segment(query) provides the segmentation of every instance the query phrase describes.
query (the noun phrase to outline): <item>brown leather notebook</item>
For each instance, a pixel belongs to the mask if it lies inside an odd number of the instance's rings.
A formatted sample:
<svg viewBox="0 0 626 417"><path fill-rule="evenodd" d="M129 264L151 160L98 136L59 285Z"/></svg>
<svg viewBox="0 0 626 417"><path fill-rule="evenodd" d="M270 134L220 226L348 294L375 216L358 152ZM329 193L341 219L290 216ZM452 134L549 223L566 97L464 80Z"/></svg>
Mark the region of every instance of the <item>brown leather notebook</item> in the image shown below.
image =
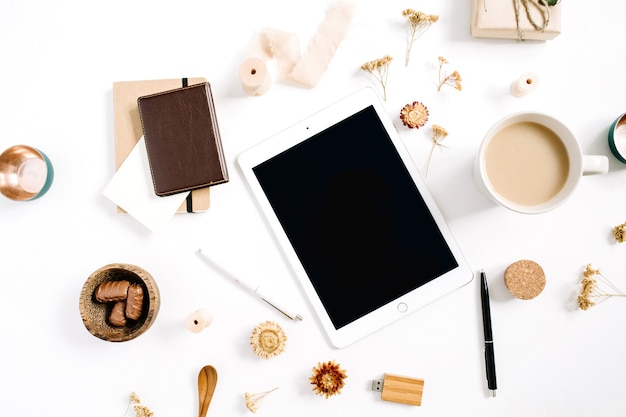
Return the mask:
<svg viewBox="0 0 626 417"><path fill-rule="evenodd" d="M206 82L206 78L196 77L194 78L181 78L146 80L118 81L113 83L114 134L115 138L115 167L117 171L143 134L138 109L137 99L142 96L152 94L190 85ZM185 213L206 212L210 207L210 187L192 191L178 210L178 213ZM124 209L118 208L118 213L125 213Z"/></svg>
<svg viewBox="0 0 626 417"><path fill-rule="evenodd" d="M203 83L140 97L138 99L138 106L155 192L158 196L165 196L228 182L229 178L223 151L210 84Z"/></svg>

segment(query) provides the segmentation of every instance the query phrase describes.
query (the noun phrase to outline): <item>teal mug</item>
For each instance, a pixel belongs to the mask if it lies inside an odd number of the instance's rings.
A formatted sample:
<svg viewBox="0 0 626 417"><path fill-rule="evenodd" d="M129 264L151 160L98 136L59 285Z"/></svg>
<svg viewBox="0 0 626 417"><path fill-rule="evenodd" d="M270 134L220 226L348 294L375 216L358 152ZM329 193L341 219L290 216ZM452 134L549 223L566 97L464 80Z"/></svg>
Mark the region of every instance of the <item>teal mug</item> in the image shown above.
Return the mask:
<svg viewBox="0 0 626 417"><path fill-rule="evenodd" d="M617 159L623 163L626 163L626 112L617 118L612 124L609 130L608 138L609 146L612 152Z"/></svg>
<svg viewBox="0 0 626 417"><path fill-rule="evenodd" d="M52 183L54 176L54 172L53 167L48 157L42 152L35 148L25 145L15 145L5 150L0 156L0 193L11 200L18 201L27 201L36 199L44 195L49 189Z"/></svg>

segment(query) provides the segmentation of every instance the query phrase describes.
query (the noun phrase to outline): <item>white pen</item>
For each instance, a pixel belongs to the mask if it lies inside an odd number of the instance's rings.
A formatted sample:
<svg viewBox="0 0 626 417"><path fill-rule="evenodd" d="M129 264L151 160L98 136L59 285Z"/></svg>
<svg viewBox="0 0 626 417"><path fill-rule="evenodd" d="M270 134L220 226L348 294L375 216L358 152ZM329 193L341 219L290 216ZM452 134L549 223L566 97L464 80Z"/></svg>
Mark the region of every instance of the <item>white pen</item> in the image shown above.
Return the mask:
<svg viewBox="0 0 626 417"><path fill-rule="evenodd" d="M272 300L267 297L260 291L261 287L259 286L254 286L242 281L227 270L215 262L202 252L202 249L197 249L196 253L210 266L219 273L235 282L238 285L246 289L290 319L293 320L301 320L304 318L299 314L293 314Z"/></svg>

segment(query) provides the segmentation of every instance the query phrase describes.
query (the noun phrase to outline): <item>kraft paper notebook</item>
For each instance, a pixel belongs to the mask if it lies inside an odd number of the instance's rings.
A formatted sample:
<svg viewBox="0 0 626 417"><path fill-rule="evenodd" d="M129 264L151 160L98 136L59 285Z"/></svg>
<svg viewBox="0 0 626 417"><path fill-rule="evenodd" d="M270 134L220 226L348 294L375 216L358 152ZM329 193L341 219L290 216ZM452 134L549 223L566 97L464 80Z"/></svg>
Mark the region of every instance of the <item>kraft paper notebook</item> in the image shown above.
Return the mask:
<svg viewBox="0 0 626 417"><path fill-rule="evenodd" d="M191 85L207 82L205 78L181 78L150 80L122 81L113 83L114 130L115 142L115 167L117 171L143 135L137 102L139 97L181 87L186 84ZM208 210L210 206L210 188L204 188L192 191L187 200L178 209L178 213L193 212L203 212ZM123 214L124 210L118 207L118 211Z"/></svg>
<svg viewBox="0 0 626 417"><path fill-rule="evenodd" d="M159 196L167 196L229 182L229 179L210 84L207 82L140 97L138 101L139 111L155 193Z"/></svg>

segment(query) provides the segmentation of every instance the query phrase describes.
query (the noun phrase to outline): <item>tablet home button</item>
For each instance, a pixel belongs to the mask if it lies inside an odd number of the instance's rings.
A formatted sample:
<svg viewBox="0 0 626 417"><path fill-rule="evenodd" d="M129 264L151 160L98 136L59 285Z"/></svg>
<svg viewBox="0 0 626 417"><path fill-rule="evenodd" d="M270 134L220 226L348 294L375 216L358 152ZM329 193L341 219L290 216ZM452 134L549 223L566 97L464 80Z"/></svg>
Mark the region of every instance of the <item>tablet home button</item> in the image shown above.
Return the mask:
<svg viewBox="0 0 626 417"><path fill-rule="evenodd" d="M403 302L402 302L397 305L397 307L398 311L402 313L406 312L408 308L407 304Z"/></svg>

